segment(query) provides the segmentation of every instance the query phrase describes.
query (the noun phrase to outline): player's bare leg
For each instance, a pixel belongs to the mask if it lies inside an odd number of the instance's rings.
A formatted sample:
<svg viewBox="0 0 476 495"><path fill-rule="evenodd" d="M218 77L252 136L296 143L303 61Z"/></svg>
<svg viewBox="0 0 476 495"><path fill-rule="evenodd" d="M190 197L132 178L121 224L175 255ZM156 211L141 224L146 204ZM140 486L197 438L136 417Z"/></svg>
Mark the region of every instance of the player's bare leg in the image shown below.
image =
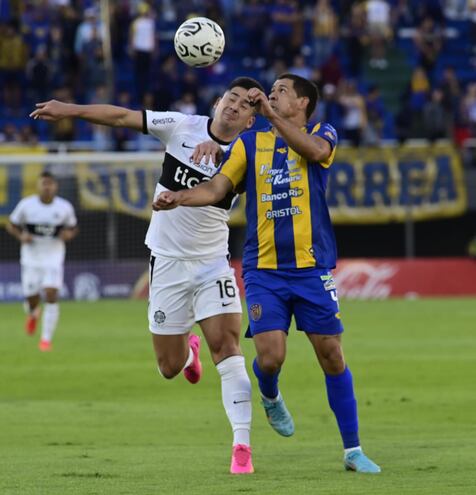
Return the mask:
<svg viewBox="0 0 476 495"><path fill-rule="evenodd" d="M40 303L40 296L41 295L38 294L27 297L25 303L25 310L27 317L25 323L25 330L27 334L32 335L35 333L38 319L40 315L41 310Z"/></svg>
<svg viewBox="0 0 476 495"><path fill-rule="evenodd" d="M250 442L251 414L251 383L245 367L245 361L239 345L239 340L241 328L241 314L230 313L210 317L199 322L203 333L209 347L212 359L221 378L222 390L222 399L225 410L233 430L233 445L232 460L230 470L231 474L249 474L254 472L252 461Z"/></svg>
<svg viewBox="0 0 476 495"><path fill-rule="evenodd" d="M344 469L365 473L380 473L380 467L366 457L360 446L358 426L357 404L354 395L352 375L345 362L340 335L329 335L307 334L312 344L318 360L325 374L329 404L335 415L344 445Z"/></svg>
<svg viewBox="0 0 476 495"><path fill-rule="evenodd" d="M258 381L262 397L262 404L269 422L273 429L282 436L291 436L294 432L294 423L291 415L287 409L278 387L278 380L281 367L284 362L286 354L286 343L287 335L285 331L278 330L254 334L253 338L257 353L257 357L253 364L253 369Z"/></svg>
<svg viewBox="0 0 476 495"><path fill-rule="evenodd" d="M167 379L171 379L178 375L182 371L190 371L194 373L190 374L185 374L186 378L194 384L200 379L201 371L201 365L198 354L199 348L199 340L197 336L187 333L176 335L164 335L152 334L153 344L156 356L159 371L162 376Z"/></svg>
<svg viewBox="0 0 476 495"><path fill-rule="evenodd" d="M57 324L59 317L58 290L55 288L44 288L45 300L42 319L42 332L39 344L39 349L42 351L52 351L51 343Z"/></svg>

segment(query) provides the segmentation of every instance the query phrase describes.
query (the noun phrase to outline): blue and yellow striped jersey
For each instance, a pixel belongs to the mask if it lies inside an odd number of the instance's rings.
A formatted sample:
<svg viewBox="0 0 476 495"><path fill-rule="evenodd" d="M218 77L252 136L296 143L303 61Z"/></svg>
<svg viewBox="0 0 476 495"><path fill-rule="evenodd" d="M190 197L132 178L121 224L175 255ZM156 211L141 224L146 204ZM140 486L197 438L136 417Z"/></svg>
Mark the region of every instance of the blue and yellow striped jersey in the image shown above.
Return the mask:
<svg viewBox="0 0 476 495"><path fill-rule="evenodd" d="M334 158L337 142L337 134L334 128L325 122L303 127L302 131L321 137L330 143L332 152L326 163L315 163L309 162L290 148L282 138L276 136L270 129L246 132L236 139L225 155L220 172L230 179L236 191L246 190L246 196L247 235L244 250L243 269L298 269L314 267L333 268L336 263L336 252L335 239L325 197L329 168Z"/></svg>

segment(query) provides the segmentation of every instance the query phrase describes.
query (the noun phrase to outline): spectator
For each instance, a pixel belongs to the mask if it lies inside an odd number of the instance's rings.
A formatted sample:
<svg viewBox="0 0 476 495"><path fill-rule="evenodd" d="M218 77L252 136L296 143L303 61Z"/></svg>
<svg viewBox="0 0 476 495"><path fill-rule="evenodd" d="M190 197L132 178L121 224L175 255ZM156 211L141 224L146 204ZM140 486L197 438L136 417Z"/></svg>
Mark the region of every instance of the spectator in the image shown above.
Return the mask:
<svg viewBox="0 0 476 495"><path fill-rule="evenodd" d="M46 45L39 45L33 58L28 61L26 68L26 75L30 93L31 100L34 102L46 101L48 99L49 89L52 78L52 69L48 57Z"/></svg>
<svg viewBox="0 0 476 495"><path fill-rule="evenodd" d="M95 26L93 26L91 36L91 38L82 45L81 60L82 60L81 75L81 90L85 90L85 96L87 101L91 101L91 100L97 92L99 88L105 86L107 83L107 72L105 64L102 42L97 31Z"/></svg>
<svg viewBox="0 0 476 495"><path fill-rule="evenodd" d="M476 137L476 82L471 82L468 86L465 94L462 101L462 107L461 111L462 117L469 131L471 137Z"/></svg>
<svg viewBox="0 0 476 495"><path fill-rule="evenodd" d="M47 54L48 60L51 70L51 80L53 87L60 87L66 83L71 84L72 80L72 74L71 74L68 62L70 55L68 53L64 43L63 32L59 25L53 25L49 31L49 35L47 45Z"/></svg>
<svg viewBox="0 0 476 495"><path fill-rule="evenodd" d="M340 62L337 54L333 54L321 68L322 78L323 84L331 84L337 87L342 79L343 72L341 68Z"/></svg>
<svg viewBox="0 0 476 495"><path fill-rule="evenodd" d="M304 56L299 54L294 56L292 65L289 70L292 74L298 75L306 79L310 79L312 72L311 68L307 66Z"/></svg>
<svg viewBox="0 0 476 495"><path fill-rule="evenodd" d="M271 61L277 58L283 58L288 66L291 62L292 58L296 53L298 48L294 34L295 30L300 30L299 23L302 23L302 18L298 9L296 2L292 0L276 0L270 9L271 18L270 35L267 45L268 57Z"/></svg>
<svg viewBox="0 0 476 495"><path fill-rule="evenodd" d="M379 87L375 85L370 87L366 98L366 102L367 124L364 133L364 140L367 145L376 146L381 143L382 136L385 120L385 110Z"/></svg>
<svg viewBox="0 0 476 495"><path fill-rule="evenodd" d="M180 99L175 102L172 106L172 110L179 112L184 114L193 115L197 113L197 105L195 99L194 94L189 92L185 92Z"/></svg>
<svg viewBox="0 0 476 495"><path fill-rule="evenodd" d="M441 82L440 82L439 86L443 93L443 99L442 103L446 113L447 117L451 122L453 124L456 118L460 106L461 90L459 82L453 67L449 66L444 68Z"/></svg>
<svg viewBox="0 0 476 495"><path fill-rule="evenodd" d="M339 101L343 108L342 126L345 139L350 141L352 145L358 147L362 143L363 133L367 123L367 118L365 102L361 94L357 91L357 87L354 81L350 80L343 80L339 89L340 94Z"/></svg>
<svg viewBox="0 0 476 495"><path fill-rule="evenodd" d="M238 19L237 20L244 29L244 38L246 42L247 49L246 54L253 59L257 59L263 56L262 50L264 42L264 31L263 27L267 21L268 6L264 4L261 0L246 0L239 13Z"/></svg>
<svg viewBox="0 0 476 495"><path fill-rule="evenodd" d="M331 84L324 84L322 92L322 98L318 103L316 111L312 119L319 122L331 122L339 134L341 134L341 123L343 111L342 105L338 101L337 91L335 86Z"/></svg>
<svg viewBox="0 0 476 495"><path fill-rule="evenodd" d="M356 3L352 5L349 25L345 27L344 34L346 38L347 52L347 57L349 61L349 72L352 77L359 77L362 69L362 61L365 47L368 43L368 36L366 24L366 14L364 6L362 3Z"/></svg>
<svg viewBox="0 0 476 495"><path fill-rule="evenodd" d="M167 56L160 66L159 73L156 79L157 85L154 91L157 107L163 109L164 111L170 109L170 105L180 97L181 93L181 84L177 64L177 57L173 54Z"/></svg>
<svg viewBox="0 0 476 495"><path fill-rule="evenodd" d="M138 15L132 23L130 27L130 33L129 48L131 56L134 62L134 76L136 87L138 101L142 101L145 93L150 90L150 84L151 66L157 47L155 28L155 18L150 6L147 3L143 2L138 5Z"/></svg>
<svg viewBox="0 0 476 495"><path fill-rule="evenodd" d="M374 68L382 69L386 69L388 65L386 58L386 45L392 36L391 21L391 11L388 2L384 0L369 0L366 4L366 17L370 48L370 56L369 65Z"/></svg>
<svg viewBox="0 0 476 495"><path fill-rule="evenodd" d="M443 94L442 90L437 88L432 91L430 101L426 102L423 108L423 126L426 138L432 142L437 139L449 138L450 134L450 124L443 103Z"/></svg>
<svg viewBox="0 0 476 495"><path fill-rule="evenodd" d="M414 43L416 48L419 65L423 67L427 74L429 79L431 80L433 75L433 70L443 45L442 34L440 28L436 26L435 21L430 17L428 16L423 19L414 36Z"/></svg>
<svg viewBox="0 0 476 495"><path fill-rule="evenodd" d="M34 146L38 144L38 138L31 125L25 125L20 128L20 130L18 136L18 141L23 144Z"/></svg>
<svg viewBox="0 0 476 495"><path fill-rule="evenodd" d="M19 31L19 26L17 20L11 20L5 25L0 27L0 80L3 80L2 84L3 88L3 100L6 107L15 112L19 111L22 101L22 86L26 66L28 58L28 48L22 36Z"/></svg>
<svg viewBox="0 0 476 495"><path fill-rule="evenodd" d="M99 18L99 14L95 7L90 7L84 10L84 20L78 26L75 37L74 50L75 54L81 59L82 55L84 55L84 45L96 37L102 41L105 36L105 27Z"/></svg>
<svg viewBox="0 0 476 495"><path fill-rule="evenodd" d="M14 143L18 142L19 138L19 131L15 124L11 123L6 123L0 133L0 142L5 143Z"/></svg>
<svg viewBox="0 0 476 495"><path fill-rule="evenodd" d="M328 0L318 0L314 8L313 17L314 18L313 29L314 40L313 47L314 51L313 55L314 65L319 68L331 55L338 39L339 29L337 16Z"/></svg>

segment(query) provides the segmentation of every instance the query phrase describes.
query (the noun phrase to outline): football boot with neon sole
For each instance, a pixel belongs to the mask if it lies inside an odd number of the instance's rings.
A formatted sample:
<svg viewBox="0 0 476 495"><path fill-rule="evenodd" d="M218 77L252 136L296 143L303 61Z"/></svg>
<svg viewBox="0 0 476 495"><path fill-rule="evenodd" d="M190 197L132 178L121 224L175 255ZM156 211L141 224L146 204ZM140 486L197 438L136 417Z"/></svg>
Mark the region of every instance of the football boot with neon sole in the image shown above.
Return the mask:
<svg viewBox="0 0 476 495"><path fill-rule="evenodd" d="M230 473L233 474L250 474L254 473L254 468L252 462L252 458L251 449L249 446L242 444L238 444L233 446L232 458L231 462Z"/></svg>
<svg viewBox="0 0 476 495"><path fill-rule="evenodd" d="M344 455L344 465L345 469L349 471L353 471L363 473L367 473L376 474L381 472L381 468L371 460L364 454L362 450L356 450Z"/></svg>
<svg viewBox="0 0 476 495"><path fill-rule="evenodd" d="M189 345L192 350L193 356L193 360L191 364L186 368L183 371L185 377L189 382L193 384L197 383L200 379L202 374L202 365L199 356L201 344L200 337L194 334L190 334L189 339Z"/></svg>
<svg viewBox="0 0 476 495"><path fill-rule="evenodd" d="M283 399L280 395L277 401L272 401L262 396L262 403L269 423L274 430L281 435L286 437L291 436L294 432L294 423L291 415L287 409Z"/></svg>

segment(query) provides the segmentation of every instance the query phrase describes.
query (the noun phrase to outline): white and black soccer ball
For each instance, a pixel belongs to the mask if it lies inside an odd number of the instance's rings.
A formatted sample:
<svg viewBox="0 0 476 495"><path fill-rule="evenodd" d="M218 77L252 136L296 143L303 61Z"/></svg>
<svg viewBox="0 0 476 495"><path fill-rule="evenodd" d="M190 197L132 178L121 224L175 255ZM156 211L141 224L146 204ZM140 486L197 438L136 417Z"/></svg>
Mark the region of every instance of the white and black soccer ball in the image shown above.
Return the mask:
<svg viewBox="0 0 476 495"><path fill-rule="evenodd" d="M218 61L224 51L225 43L225 36L220 26L210 19L203 17L195 17L188 20L181 24L175 34L174 41L175 50L179 58L189 66L198 67L204 67L209 66Z"/></svg>

